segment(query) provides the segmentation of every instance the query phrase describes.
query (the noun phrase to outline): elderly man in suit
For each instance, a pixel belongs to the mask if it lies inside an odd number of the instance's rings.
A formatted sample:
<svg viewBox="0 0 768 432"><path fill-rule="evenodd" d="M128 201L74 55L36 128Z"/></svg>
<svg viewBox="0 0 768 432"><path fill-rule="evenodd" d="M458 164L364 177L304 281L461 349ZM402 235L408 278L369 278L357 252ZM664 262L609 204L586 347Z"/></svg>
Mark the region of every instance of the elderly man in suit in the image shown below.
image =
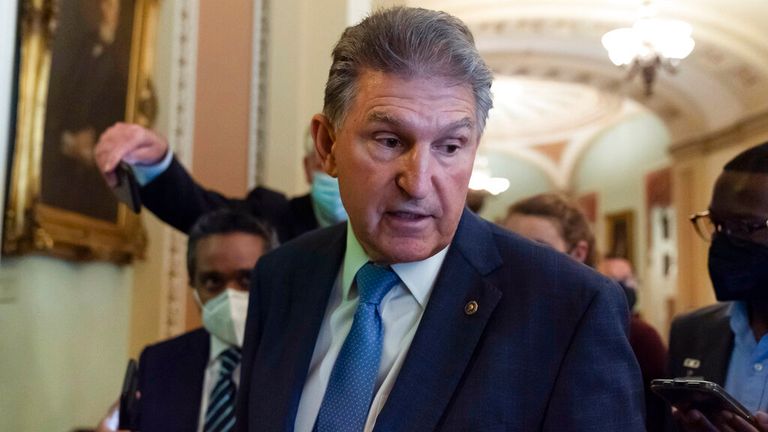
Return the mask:
<svg viewBox="0 0 768 432"><path fill-rule="evenodd" d="M142 432L229 431L234 425L234 402L238 382L242 341L247 307L250 272L261 255L272 248L273 236L270 229L249 215L226 210L220 210L205 215L192 227L188 244L188 269L191 287L201 308L204 327L163 342L146 347L139 361L139 385L140 399L139 428Z"/></svg>
<svg viewBox="0 0 768 432"><path fill-rule="evenodd" d="M696 214L692 218L698 233L709 242L709 273L717 299L722 302L676 318L671 327L669 353L669 369L672 377L696 377L719 383L747 409L756 414L757 428L728 413L707 420L699 411L677 412L676 418L682 430L768 431L768 328L768 141L743 152L727 163L716 182L708 210Z"/></svg>
<svg viewBox="0 0 768 432"><path fill-rule="evenodd" d="M312 134L326 173L337 178L349 221L293 240L261 259L253 276L245 338L238 410L238 431L394 431L607 430L638 431L643 429L641 376L626 336L628 312L624 296L615 284L568 257L502 230L463 209L475 155L490 106L492 75L475 48L471 33L460 20L441 12L410 8L392 8L373 13L359 24L346 30L334 49L323 113L312 117Z"/></svg>

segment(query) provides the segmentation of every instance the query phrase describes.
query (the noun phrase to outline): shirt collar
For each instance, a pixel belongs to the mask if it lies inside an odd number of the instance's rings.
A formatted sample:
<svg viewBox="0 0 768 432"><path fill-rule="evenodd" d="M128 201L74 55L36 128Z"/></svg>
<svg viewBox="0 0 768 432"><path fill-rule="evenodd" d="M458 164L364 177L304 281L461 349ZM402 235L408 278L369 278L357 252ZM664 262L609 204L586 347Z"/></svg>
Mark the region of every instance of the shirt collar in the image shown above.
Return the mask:
<svg viewBox="0 0 768 432"><path fill-rule="evenodd" d="M221 353L233 346L225 342L218 337L209 332L210 336L210 344L209 365L215 361Z"/></svg>
<svg viewBox="0 0 768 432"><path fill-rule="evenodd" d="M448 250L449 246L446 247L426 260L404 263L393 264L391 267L405 286L423 308L426 304L428 298ZM342 274L342 280L343 300L347 299L357 271L370 260L355 236L350 223L347 223L347 233L346 246Z"/></svg>
<svg viewBox="0 0 768 432"><path fill-rule="evenodd" d="M730 327L734 334L736 343L745 343L752 346L756 345L753 332L750 326L748 312L746 303L742 301L734 301L731 306L730 315Z"/></svg>

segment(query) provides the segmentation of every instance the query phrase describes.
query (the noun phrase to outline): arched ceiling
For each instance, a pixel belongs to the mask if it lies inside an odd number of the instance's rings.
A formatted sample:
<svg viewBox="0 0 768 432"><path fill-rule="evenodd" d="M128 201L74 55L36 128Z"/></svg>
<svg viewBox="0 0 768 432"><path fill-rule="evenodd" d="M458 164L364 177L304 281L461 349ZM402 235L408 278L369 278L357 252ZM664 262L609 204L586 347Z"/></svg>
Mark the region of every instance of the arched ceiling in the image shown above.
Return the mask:
<svg viewBox="0 0 768 432"><path fill-rule="evenodd" d="M518 149L506 149L516 153L521 147L561 145L558 153L573 153L572 145L583 148L584 134L594 133L616 123L623 116L647 109L660 118L668 128L672 142L688 139L729 126L748 116L768 111L768 2L761 0L656 0L654 4L660 17L685 20L692 25L696 46L692 54L682 61L676 73L659 72L652 97L645 96L639 78L627 82L626 72L611 63L600 41L604 33L615 28L630 26L637 17L642 0L406 0L407 5L443 10L459 17L471 27L479 49L497 77L494 87L495 106L483 144L500 150L511 143Z"/></svg>

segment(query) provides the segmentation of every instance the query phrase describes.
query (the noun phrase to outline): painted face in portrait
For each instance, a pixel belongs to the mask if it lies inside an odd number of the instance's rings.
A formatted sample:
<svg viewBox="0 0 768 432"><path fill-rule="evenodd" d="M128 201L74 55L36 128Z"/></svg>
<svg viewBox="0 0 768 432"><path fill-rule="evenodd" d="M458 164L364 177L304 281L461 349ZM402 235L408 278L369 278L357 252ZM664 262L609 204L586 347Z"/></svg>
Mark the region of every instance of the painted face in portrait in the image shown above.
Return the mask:
<svg viewBox="0 0 768 432"><path fill-rule="evenodd" d="M336 131L324 115L316 115L313 119L313 133L326 173L339 179L340 193L355 235L372 260L384 263L410 262L426 259L446 247L452 240L462 213L478 142L475 101L470 87L438 78L405 78L381 72L364 69L357 79L358 91L347 112L340 130Z"/></svg>

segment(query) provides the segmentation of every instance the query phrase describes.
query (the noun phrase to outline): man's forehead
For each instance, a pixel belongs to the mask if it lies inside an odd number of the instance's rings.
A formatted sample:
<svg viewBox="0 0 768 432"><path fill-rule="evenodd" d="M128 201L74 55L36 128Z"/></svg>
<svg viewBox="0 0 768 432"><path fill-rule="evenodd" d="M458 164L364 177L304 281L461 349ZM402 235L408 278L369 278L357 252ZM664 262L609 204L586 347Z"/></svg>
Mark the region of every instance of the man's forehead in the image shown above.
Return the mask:
<svg viewBox="0 0 768 432"><path fill-rule="evenodd" d="M407 119L397 113L384 109L378 108L372 110L367 114L366 119L367 122L376 123L384 123L401 128L407 124ZM440 126L446 129L459 129L464 128L472 130L474 129L475 123L474 119L468 115L457 119L446 119Z"/></svg>

